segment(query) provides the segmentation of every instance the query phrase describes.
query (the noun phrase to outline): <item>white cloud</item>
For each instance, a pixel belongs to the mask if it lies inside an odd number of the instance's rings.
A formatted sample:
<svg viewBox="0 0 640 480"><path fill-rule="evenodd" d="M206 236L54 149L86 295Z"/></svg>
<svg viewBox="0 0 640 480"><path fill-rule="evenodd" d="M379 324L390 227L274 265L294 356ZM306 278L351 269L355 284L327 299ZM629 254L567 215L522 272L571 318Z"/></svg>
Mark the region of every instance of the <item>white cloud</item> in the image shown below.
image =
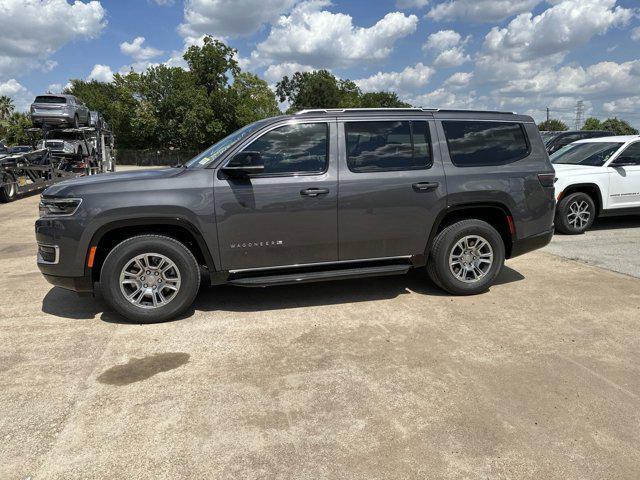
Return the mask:
<svg viewBox="0 0 640 480"><path fill-rule="evenodd" d="M452 30L442 30L430 35L423 46L423 50L433 50L439 52L434 61L434 65L440 67L457 67L470 60L469 56L464 53L464 46L470 38L463 39L460 34Z"/></svg>
<svg viewBox="0 0 640 480"><path fill-rule="evenodd" d="M640 41L640 27L635 27L631 32L631 39L635 41Z"/></svg>
<svg viewBox="0 0 640 480"><path fill-rule="evenodd" d="M469 85L475 75L471 72L457 72L450 76L444 83L445 86L463 87Z"/></svg>
<svg viewBox="0 0 640 480"><path fill-rule="evenodd" d="M530 78L523 78L509 81L499 89L500 93L542 93L550 95L613 96L620 96L637 94L640 81L640 59L618 64L614 62L602 62L586 67L565 66L556 70L551 68L541 71Z"/></svg>
<svg viewBox="0 0 640 480"><path fill-rule="evenodd" d="M462 36L458 32L451 30L442 30L428 36L427 42L423 45L423 49L430 49L438 51L441 51L455 47L462 43Z"/></svg>
<svg viewBox="0 0 640 480"><path fill-rule="evenodd" d="M443 88L439 88L431 92L406 99L413 105L425 108L451 108L474 109L488 109L485 97L478 97L476 91L471 91L462 94L453 92L451 90Z"/></svg>
<svg viewBox="0 0 640 480"><path fill-rule="evenodd" d="M434 61L434 65L440 67L446 68L451 67L457 67L463 64L468 61L470 61L470 57L464 53L463 47L457 47L443 51L439 54Z"/></svg>
<svg viewBox="0 0 640 480"><path fill-rule="evenodd" d="M208 34L219 36L239 36L252 34L260 28L263 24L275 21L279 15L291 9L297 0L186 0L184 10L184 21L178 28L179 33L186 38L193 38Z"/></svg>
<svg viewBox="0 0 640 480"><path fill-rule="evenodd" d="M174 0L151 0L158 5L163 6L173 5L174 4Z"/></svg>
<svg viewBox="0 0 640 480"><path fill-rule="evenodd" d="M13 101L16 111L26 111L34 98L34 94L13 78L0 84L0 95L4 95L10 97Z"/></svg>
<svg viewBox="0 0 640 480"><path fill-rule="evenodd" d="M58 62L53 60L47 60L42 64L41 68L41 72L47 73L53 70L58 64Z"/></svg>
<svg viewBox="0 0 640 480"><path fill-rule="evenodd" d="M396 7L399 9L410 9L414 8L418 9L423 8L429 4L431 0L396 0Z"/></svg>
<svg viewBox="0 0 640 480"><path fill-rule="evenodd" d="M416 31L418 19L415 15L408 15L398 12L389 13L372 26L367 28L354 26L352 17L342 13L335 14L322 9L332 4L326 0L310 0L297 5L289 16L281 16L273 26L267 39L258 45L252 55L259 61L291 62L323 68L327 68L350 65L357 62L380 60L386 58L391 52L396 41Z"/></svg>
<svg viewBox="0 0 640 480"><path fill-rule="evenodd" d="M87 78L88 81L95 80L101 82L109 83L109 82L113 81L113 72L109 66L100 64L95 64Z"/></svg>
<svg viewBox="0 0 640 480"><path fill-rule="evenodd" d="M379 72L372 76L354 81L364 92L379 91L390 91L402 93L409 92L413 92L425 86L429 81L434 72L433 68L426 66L420 62L414 66L410 66L399 72Z"/></svg>
<svg viewBox="0 0 640 480"><path fill-rule="evenodd" d="M604 111L610 114L614 114L631 113L637 114L640 110L640 96L633 96L631 97L627 97L612 101L603 103L603 107Z"/></svg>
<svg viewBox="0 0 640 480"><path fill-rule="evenodd" d="M521 14L511 21L505 28L493 27L485 38L484 49L495 56L506 57L513 61L525 61L565 52L578 46L585 44L595 36L605 34L611 27L625 25L633 16L632 10L616 6L616 0L556 0L556 4L535 17L530 13Z"/></svg>
<svg viewBox="0 0 640 480"><path fill-rule="evenodd" d="M62 92L64 88L62 84L60 83L49 84L46 90L47 93L51 93L56 94L62 93Z"/></svg>
<svg viewBox="0 0 640 480"><path fill-rule="evenodd" d="M286 62L284 63L271 65L264 71L263 77L268 83L273 84L281 80L285 76L290 76L297 72L307 72L315 70L312 66Z"/></svg>
<svg viewBox="0 0 640 480"><path fill-rule="evenodd" d="M463 20L475 22L497 22L517 14L529 11L543 0L449 0L435 5L429 12L427 16L437 21L448 20Z"/></svg>
<svg viewBox="0 0 640 480"><path fill-rule="evenodd" d="M145 38L141 36L135 38L132 42L124 42L120 44L120 51L124 54L130 56L137 61L145 61L163 54L163 51L149 46L143 46Z"/></svg>
<svg viewBox="0 0 640 480"><path fill-rule="evenodd" d="M46 63L47 58L64 45L75 39L97 38L106 24L105 11L98 1L83 2L78 0L70 4L65 0L0 0L0 8L3 26L0 30L0 78L34 68L49 68L50 64Z"/></svg>

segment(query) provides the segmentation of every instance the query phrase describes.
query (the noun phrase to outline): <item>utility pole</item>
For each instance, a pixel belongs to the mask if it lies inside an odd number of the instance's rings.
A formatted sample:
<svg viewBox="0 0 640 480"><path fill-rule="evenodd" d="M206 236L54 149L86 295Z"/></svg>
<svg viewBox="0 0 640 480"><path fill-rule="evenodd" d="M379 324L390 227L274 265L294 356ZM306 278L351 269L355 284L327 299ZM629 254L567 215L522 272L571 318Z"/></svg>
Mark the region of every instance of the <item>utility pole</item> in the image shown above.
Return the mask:
<svg viewBox="0 0 640 480"><path fill-rule="evenodd" d="M548 106L546 109L546 121L549 122L550 120L550 110Z"/></svg>
<svg viewBox="0 0 640 480"><path fill-rule="evenodd" d="M576 114L574 128L576 130L580 130L583 126L584 104L583 100L579 100L577 103L576 108Z"/></svg>

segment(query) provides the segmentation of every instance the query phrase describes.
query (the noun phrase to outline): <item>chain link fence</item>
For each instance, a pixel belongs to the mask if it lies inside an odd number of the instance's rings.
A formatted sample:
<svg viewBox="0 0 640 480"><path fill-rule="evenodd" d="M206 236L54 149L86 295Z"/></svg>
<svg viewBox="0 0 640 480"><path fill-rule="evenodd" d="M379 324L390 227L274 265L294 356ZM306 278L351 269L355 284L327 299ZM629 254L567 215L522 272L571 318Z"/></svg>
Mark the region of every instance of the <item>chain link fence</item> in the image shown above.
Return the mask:
<svg viewBox="0 0 640 480"><path fill-rule="evenodd" d="M200 152L193 150L183 150L179 149L169 150L147 150L117 149L117 164L124 165L149 166L168 166L186 162Z"/></svg>

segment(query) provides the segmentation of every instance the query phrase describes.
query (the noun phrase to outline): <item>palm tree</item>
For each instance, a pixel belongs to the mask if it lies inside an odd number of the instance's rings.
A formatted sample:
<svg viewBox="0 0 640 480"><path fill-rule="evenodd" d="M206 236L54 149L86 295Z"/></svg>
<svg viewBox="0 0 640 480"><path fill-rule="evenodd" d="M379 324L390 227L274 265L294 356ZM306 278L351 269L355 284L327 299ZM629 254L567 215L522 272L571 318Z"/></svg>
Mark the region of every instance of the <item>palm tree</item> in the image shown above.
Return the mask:
<svg viewBox="0 0 640 480"><path fill-rule="evenodd" d="M2 95L0 98L0 120L6 120L10 116L14 109L14 105L12 99L6 95Z"/></svg>

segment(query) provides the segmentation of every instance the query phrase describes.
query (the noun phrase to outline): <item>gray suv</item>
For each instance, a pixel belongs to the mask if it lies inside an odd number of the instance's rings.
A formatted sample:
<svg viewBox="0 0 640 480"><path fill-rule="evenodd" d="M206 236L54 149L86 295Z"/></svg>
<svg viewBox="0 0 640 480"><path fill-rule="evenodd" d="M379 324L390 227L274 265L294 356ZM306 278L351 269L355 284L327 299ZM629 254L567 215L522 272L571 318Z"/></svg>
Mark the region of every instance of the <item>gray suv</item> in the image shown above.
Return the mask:
<svg viewBox="0 0 640 480"><path fill-rule="evenodd" d="M83 125L88 126L90 123L90 115L89 110L82 102L72 95L54 95L49 94L37 96L30 108L31 119L34 126L56 126L65 125L77 128Z"/></svg>
<svg viewBox="0 0 640 480"><path fill-rule="evenodd" d="M39 268L51 284L88 294L98 286L110 306L131 321L147 323L172 319L193 303L202 278L210 285L229 284L251 287L407 273L412 268L422 269L441 288L454 295L476 294L488 290L500 272L505 260L547 245L553 233L555 175L536 125L530 117L510 113L415 109L311 110L255 122L225 138L180 167L103 175L64 182L46 189L40 202L41 217L36 223Z"/></svg>

